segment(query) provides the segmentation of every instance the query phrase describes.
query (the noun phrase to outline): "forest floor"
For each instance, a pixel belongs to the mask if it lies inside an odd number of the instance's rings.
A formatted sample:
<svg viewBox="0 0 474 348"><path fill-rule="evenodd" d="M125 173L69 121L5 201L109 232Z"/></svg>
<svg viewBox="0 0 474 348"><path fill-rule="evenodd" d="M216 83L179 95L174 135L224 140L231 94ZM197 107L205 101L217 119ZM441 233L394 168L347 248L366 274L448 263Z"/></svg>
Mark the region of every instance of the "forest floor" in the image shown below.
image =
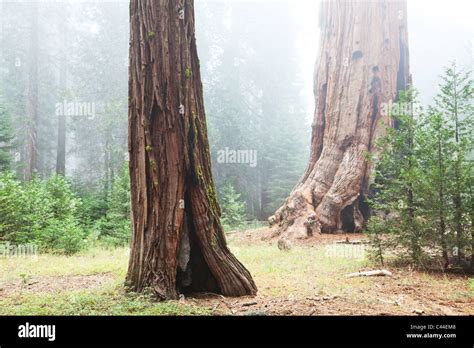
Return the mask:
<svg viewBox="0 0 474 348"><path fill-rule="evenodd" d="M35 258L0 258L0 315L474 315L474 280L471 276L419 271L406 267L385 267L393 273L393 277L344 277L349 273L377 268L360 255L361 248L335 243L348 237L352 240L362 239L363 235L326 235L295 243L290 251L279 251L274 240L262 240L265 230L261 229L228 235L229 247L251 272L259 289L256 297L228 298L214 294L202 294L183 298L179 301L157 302L146 296L126 293L122 287L127 268L128 252L127 248L109 249L92 249L70 257L49 255L41 255Z"/></svg>

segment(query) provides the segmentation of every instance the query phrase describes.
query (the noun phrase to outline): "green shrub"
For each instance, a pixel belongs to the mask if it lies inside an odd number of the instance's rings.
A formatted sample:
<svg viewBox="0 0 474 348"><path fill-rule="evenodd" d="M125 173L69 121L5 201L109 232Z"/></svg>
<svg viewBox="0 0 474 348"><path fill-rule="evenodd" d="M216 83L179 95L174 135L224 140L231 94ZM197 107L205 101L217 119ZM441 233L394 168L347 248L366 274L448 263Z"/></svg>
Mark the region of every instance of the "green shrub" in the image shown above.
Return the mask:
<svg viewBox="0 0 474 348"><path fill-rule="evenodd" d="M234 187L230 184L226 184L221 191L221 197L220 201L222 213L221 221L225 229L234 228L244 223L246 218L246 214L245 203L241 201L241 195L237 193Z"/></svg>
<svg viewBox="0 0 474 348"><path fill-rule="evenodd" d="M108 208L107 201L105 200L103 192L99 190L92 192L84 191L80 188L78 190L78 196L81 200L82 204L78 208L78 215L82 225L89 227L93 225L96 221L100 219L106 215Z"/></svg>
<svg viewBox="0 0 474 348"><path fill-rule="evenodd" d="M107 214L96 221L93 228L100 244L114 246L123 246L129 244L131 235L130 212L130 183L128 169L128 165L123 167L123 169L119 176L115 179L109 197Z"/></svg>
<svg viewBox="0 0 474 348"><path fill-rule="evenodd" d="M81 249L85 236L84 232L79 223L77 210L81 202L72 191L68 182L61 176L54 176L46 181L35 179L25 184L21 183L10 173L0 175L0 241L16 244L37 244L41 252L50 252L66 254L73 254Z"/></svg>
<svg viewBox="0 0 474 348"><path fill-rule="evenodd" d="M13 173L5 173L0 175L0 242L16 240L23 229L24 225L24 215L23 217L25 197L26 196L24 188L19 181L15 180Z"/></svg>

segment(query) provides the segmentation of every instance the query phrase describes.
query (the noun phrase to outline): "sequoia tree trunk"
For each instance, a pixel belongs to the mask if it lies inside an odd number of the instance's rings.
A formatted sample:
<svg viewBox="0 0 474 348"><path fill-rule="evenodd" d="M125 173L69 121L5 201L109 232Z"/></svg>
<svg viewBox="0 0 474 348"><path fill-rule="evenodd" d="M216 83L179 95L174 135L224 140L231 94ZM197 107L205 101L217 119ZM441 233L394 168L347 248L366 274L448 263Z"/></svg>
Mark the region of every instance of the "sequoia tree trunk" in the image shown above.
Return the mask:
<svg viewBox="0 0 474 348"><path fill-rule="evenodd" d="M129 141L132 218L133 233L127 283L135 292L150 289L161 299L176 299L180 293L206 291L231 296L250 295L255 294L257 290L249 271L229 252L220 222L220 210L211 173L209 146L207 135L200 70L195 39L194 16L194 2L190 0L132 0L130 5L131 27L129 96Z"/></svg>
<svg viewBox="0 0 474 348"><path fill-rule="evenodd" d="M310 160L305 173L285 203L269 220L275 235L288 238L299 238L321 232L350 231L360 231L368 217L369 210L365 200L369 189L372 166L365 153L375 151L374 140L383 132L385 125L393 124L382 108L397 99L398 90L406 89L409 79L406 9L406 1L381 0L377 1L335 0L321 2L320 17L321 39L314 82L314 90L316 105L313 125Z"/></svg>

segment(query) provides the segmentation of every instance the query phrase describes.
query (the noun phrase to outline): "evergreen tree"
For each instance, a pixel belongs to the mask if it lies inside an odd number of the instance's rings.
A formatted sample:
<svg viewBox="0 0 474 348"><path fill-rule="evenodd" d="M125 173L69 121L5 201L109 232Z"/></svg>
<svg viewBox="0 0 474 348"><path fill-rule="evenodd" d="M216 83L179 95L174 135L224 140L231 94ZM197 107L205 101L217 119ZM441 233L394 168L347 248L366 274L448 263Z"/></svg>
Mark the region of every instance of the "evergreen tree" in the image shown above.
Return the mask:
<svg viewBox="0 0 474 348"><path fill-rule="evenodd" d="M422 194L424 184L421 165L419 160L420 152L419 141L420 135L420 117L413 114L413 107L416 103L414 90L400 93L399 101L389 110L397 126L393 128L387 128L387 135L378 141L378 146L382 150L377 163L376 180L373 187L375 193L371 201L376 214L369 222L368 232L379 231L380 217L386 221L386 232L389 236L390 241L386 242L386 246L398 246L407 252L415 264L422 263L422 253L423 247L426 243L426 236L428 229L425 223L425 214Z"/></svg>
<svg viewBox="0 0 474 348"><path fill-rule="evenodd" d="M121 171L114 180L107 203L108 209L106 215L98 220L95 226L99 241L107 245L111 245L115 246L122 245L127 245L130 241L131 232L130 217L130 181L128 167L128 163L123 166Z"/></svg>
<svg viewBox="0 0 474 348"><path fill-rule="evenodd" d="M440 87L440 92L436 97L434 106L428 107L427 114L414 115L411 106L415 100L413 91L402 94L393 114L397 127L387 129L387 135L377 143L382 150L377 166L376 178L374 186L375 192L371 202L375 213L369 222L367 230L373 242L375 255L380 262L383 258L382 253L384 248L401 247L409 251L413 262L417 264L423 263L424 251L439 250L446 269L451 262L450 256L455 256L456 265L466 268L465 252L471 249L471 268L474 263L472 256L474 242L473 195L472 191L473 175L473 116L472 99L473 83L469 73L458 73L454 64L445 70ZM389 232L389 239L383 232Z"/></svg>
<svg viewBox="0 0 474 348"><path fill-rule="evenodd" d="M426 186L423 194L425 198L425 205L430 213L429 217L432 222L431 226L436 233L431 234L435 246L439 245L441 249L442 257L444 261L444 268L447 268L449 261L449 252L451 245L448 232L449 228L448 222L451 220L451 208L449 202L449 194L452 188L452 182L448 179L452 171L451 161L454 148L451 141L454 135L453 131L442 115L430 107L424 121L422 132L423 136L419 139L422 152L422 174L425 179Z"/></svg>
<svg viewBox="0 0 474 348"><path fill-rule="evenodd" d="M453 62L449 67L445 68L439 93L435 99L435 106L438 112L444 115L445 122L449 123L454 133L453 168L452 176L454 184L451 191L451 196L454 206L454 215L452 221L452 227L456 235L456 245L459 262L464 255L464 249L466 246L466 238L464 225L464 220L467 216L469 203L466 199L466 194L472 172L470 168L469 155L472 154L473 134L473 105L472 100L474 89L474 82L471 77L471 71L465 72L460 72L455 62Z"/></svg>
<svg viewBox="0 0 474 348"><path fill-rule="evenodd" d="M233 185L228 183L221 189L220 200L222 213L221 217L221 221L225 228L230 228L237 227L242 224L245 220L246 211L245 207L245 203L241 201L241 195L237 193Z"/></svg>

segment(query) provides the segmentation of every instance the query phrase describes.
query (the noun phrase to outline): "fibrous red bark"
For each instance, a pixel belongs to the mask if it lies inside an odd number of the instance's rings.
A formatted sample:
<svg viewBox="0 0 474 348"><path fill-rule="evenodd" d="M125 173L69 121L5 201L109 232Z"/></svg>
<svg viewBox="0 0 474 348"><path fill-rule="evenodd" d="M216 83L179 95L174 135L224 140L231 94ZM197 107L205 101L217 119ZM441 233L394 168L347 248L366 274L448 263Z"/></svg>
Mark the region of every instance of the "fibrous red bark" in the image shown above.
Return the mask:
<svg viewBox="0 0 474 348"><path fill-rule="evenodd" d="M133 233L127 283L133 290L140 291L151 289L160 299L176 299L181 292L192 291L216 292L231 296L256 294L256 287L249 272L229 251L220 222L220 211L211 172L209 147L206 128L200 71L195 39L194 16L194 2L190 0L132 0L130 8L131 24L129 100L129 151L130 159L132 218Z"/></svg>
<svg viewBox="0 0 474 348"><path fill-rule="evenodd" d="M314 91L316 106L313 125L310 160L305 173L285 203L269 220L275 234L286 238L303 237L319 232L360 231L368 217L369 211L365 199L369 191L372 164L368 160L366 154L375 151L375 140L391 122L383 107L396 100L399 90L406 89L409 77L406 9L406 1L381 0L377 1L336 0L322 2L320 12L321 39L314 81Z"/></svg>

